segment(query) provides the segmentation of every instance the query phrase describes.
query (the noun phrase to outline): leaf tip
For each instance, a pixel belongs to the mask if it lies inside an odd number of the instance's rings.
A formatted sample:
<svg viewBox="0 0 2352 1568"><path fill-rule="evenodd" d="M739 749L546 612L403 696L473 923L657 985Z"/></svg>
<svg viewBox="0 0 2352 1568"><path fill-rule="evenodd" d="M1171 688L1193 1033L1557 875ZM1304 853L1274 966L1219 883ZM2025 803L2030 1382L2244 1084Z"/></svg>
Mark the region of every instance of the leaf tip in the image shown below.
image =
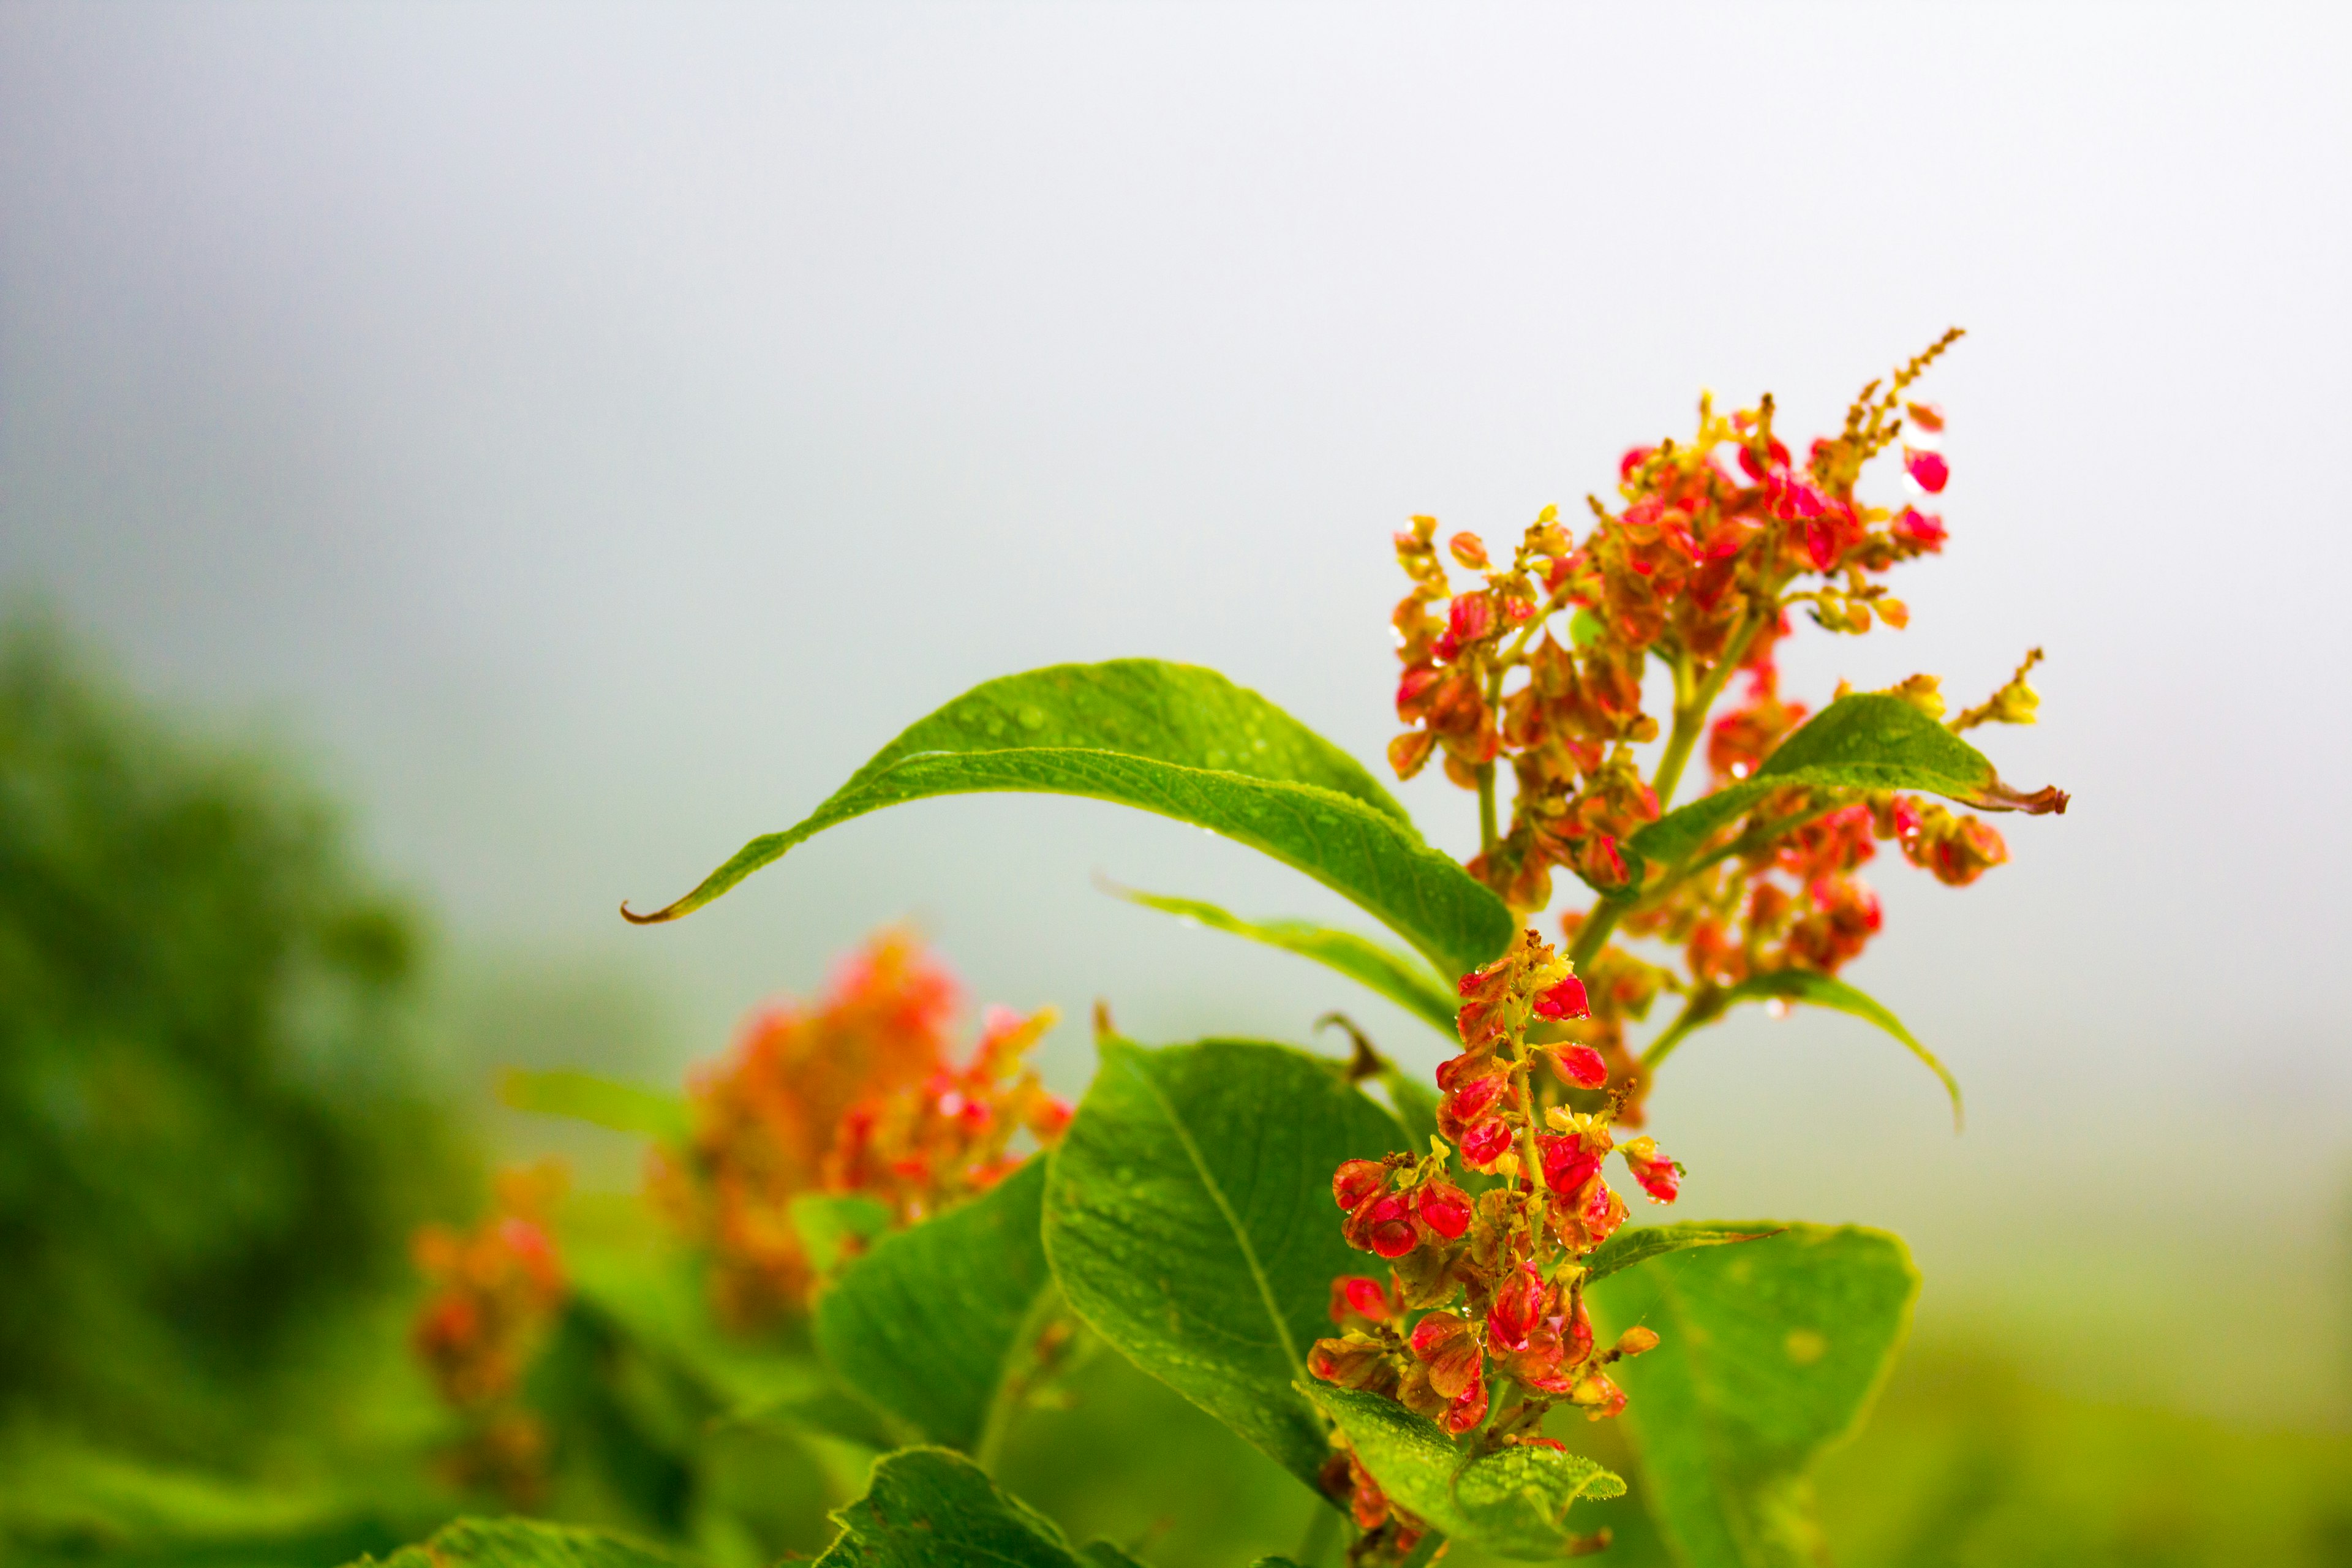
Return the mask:
<svg viewBox="0 0 2352 1568"><path fill-rule="evenodd" d="M631 909L627 900L624 900L619 906L619 911L625 921L633 925L641 926L669 922L688 911L685 907L687 900L681 900L647 913L640 914Z"/></svg>
<svg viewBox="0 0 2352 1568"><path fill-rule="evenodd" d="M2064 815L2072 796L2053 784L2032 792L2020 792L2004 784L1996 775L1971 804L1987 810L2020 812L2026 815Z"/></svg>

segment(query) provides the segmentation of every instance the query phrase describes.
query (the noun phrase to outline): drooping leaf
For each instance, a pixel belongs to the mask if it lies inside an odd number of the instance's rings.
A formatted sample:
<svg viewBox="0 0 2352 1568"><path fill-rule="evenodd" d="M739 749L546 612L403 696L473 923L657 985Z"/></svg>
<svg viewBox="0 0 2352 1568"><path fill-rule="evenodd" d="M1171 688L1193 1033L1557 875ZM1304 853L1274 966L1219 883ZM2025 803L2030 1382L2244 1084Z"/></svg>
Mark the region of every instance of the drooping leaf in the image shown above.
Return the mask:
<svg viewBox="0 0 2352 1568"><path fill-rule="evenodd" d="M1320 1416L1297 1388L1312 1340L1332 1331L1328 1312L1332 1279L1365 1270L1370 1258L1345 1245L1331 1194L1332 1173L1348 1158L1378 1158L1403 1143L1397 1122L1321 1059L1280 1046L1223 1040L1150 1050L1107 1038L1096 1079L1050 1162L1044 1214L1046 1253L1070 1306L1113 1346L1230 1426L1309 1485L1328 1452Z"/></svg>
<svg viewBox="0 0 2352 1568"><path fill-rule="evenodd" d="M1360 1459L1390 1498L1453 1539L1510 1557L1558 1559L1578 1537L1604 1521L1591 1521L1584 1531L1570 1530L1570 1507L1580 1500L1621 1498L1626 1489L1622 1479L1590 1458L1540 1447L1512 1447L1465 1463L1465 1450L1437 1426L1383 1395L1317 1384L1310 1392L1346 1436Z"/></svg>
<svg viewBox="0 0 2352 1568"><path fill-rule="evenodd" d="M833 1514L843 1532L818 1560L818 1568L1140 1568L1133 1558L1111 1543L1099 1542L1075 1550L1055 1523L998 1488L984 1471L959 1454L939 1448L913 1447L877 1459L866 1496Z"/></svg>
<svg viewBox="0 0 2352 1568"><path fill-rule="evenodd" d="M1036 1157L981 1197L909 1228L886 1236L847 1267L817 1301L814 1324L818 1346L846 1384L937 1443L971 1452L980 1447L1003 1387L1034 1341L1039 1298L1051 1286L1040 1234L1046 1161Z"/></svg>
<svg viewBox="0 0 2352 1568"><path fill-rule="evenodd" d="M1937 795L1982 810L2063 814L2069 797L2053 786L2028 795L2003 784L1989 760L1913 703L1887 694L1857 694L1837 700L1788 738L1750 777L1696 800L1638 830L1628 842L1647 861L1676 865L1772 792L1793 785L1864 790L1912 790Z"/></svg>
<svg viewBox="0 0 2352 1568"><path fill-rule="evenodd" d="M495 1520L460 1519L439 1531L425 1543L405 1547L385 1559L362 1557L352 1568L380 1564L382 1568L685 1568L696 1560L614 1532L510 1518Z"/></svg>
<svg viewBox="0 0 2352 1568"><path fill-rule="evenodd" d="M1738 1228L1783 1232L1747 1245L1682 1251L1612 1276L1590 1295L1607 1335L1642 1322L1661 1335L1659 1346L1612 1369L1632 1399L1625 1419L1633 1424L1652 1510L1687 1568L1812 1568L1822 1555L1807 1471L1822 1450L1855 1428L1889 1369L1908 1320L1919 1279L1898 1238L1862 1227L1756 1222Z"/></svg>
<svg viewBox="0 0 2352 1568"><path fill-rule="evenodd" d="M1743 1002L1760 1000L1793 1001L1841 1012L1873 1024L1899 1041L1939 1079L1951 1100L1956 1127L1963 1121L1963 1098L1957 1079L1890 1010L1853 986L1833 977L1801 969L1789 968L1754 975L1731 986L1702 991L1674 1024L1643 1051L1643 1064L1654 1069L1689 1033Z"/></svg>
<svg viewBox="0 0 2352 1568"><path fill-rule="evenodd" d="M1425 962L1363 937L1304 920L1244 921L1206 902L1121 889L1118 897L1202 925L1309 957L1348 975L1452 1037L1460 1000Z"/></svg>
<svg viewBox="0 0 2352 1568"><path fill-rule="evenodd" d="M794 1195L788 1207L792 1224L807 1254L813 1269L821 1278L834 1274L858 1245L884 1233L893 1217L889 1207L875 1199L854 1194L803 1193Z"/></svg>
<svg viewBox="0 0 2352 1568"><path fill-rule="evenodd" d="M1695 1247L1717 1246L1766 1239L1780 1233L1780 1227L1757 1228L1732 1224L1700 1221L1650 1226L1629 1226L1622 1228L1583 1260L1589 1280L1597 1280L1659 1256Z"/></svg>
<svg viewBox="0 0 2352 1568"><path fill-rule="evenodd" d="M1447 857L1423 844L1400 805L1353 760L1257 695L1207 669L1151 660L1053 667L985 682L908 728L799 825L754 839L682 899L647 916L623 911L639 924L676 919L707 903L818 832L877 809L933 795L1004 791L1072 795L1113 801L1198 825L1272 855L1357 902L1447 972L1463 973L1498 953L1514 934L1514 921L1501 901Z"/></svg>
<svg viewBox="0 0 2352 1568"><path fill-rule="evenodd" d="M509 1070L499 1079L499 1093L502 1104L518 1110L563 1117L670 1143L684 1143L691 1135L690 1111L683 1099L576 1070Z"/></svg>

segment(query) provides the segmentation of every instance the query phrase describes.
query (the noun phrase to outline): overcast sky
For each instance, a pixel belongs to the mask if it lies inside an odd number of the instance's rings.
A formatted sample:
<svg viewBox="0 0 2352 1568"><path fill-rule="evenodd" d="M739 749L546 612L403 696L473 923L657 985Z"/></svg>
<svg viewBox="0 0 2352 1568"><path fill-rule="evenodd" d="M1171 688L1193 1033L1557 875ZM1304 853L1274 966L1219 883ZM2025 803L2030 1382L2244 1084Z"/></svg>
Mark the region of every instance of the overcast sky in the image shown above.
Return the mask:
<svg viewBox="0 0 2352 1568"><path fill-rule="evenodd" d="M1191 829L1094 805L1016 797L929 803L843 827L677 927L625 931L613 906L674 897L750 835L793 821L911 718L990 674L1058 660L1147 654L1217 665L1370 761L1391 733L1389 531L1415 510L1507 540L1542 506L1606 488L1625 446L1685 428L1697 391L1780 396L1784 431L1828 426L1854 389L1958 321L1971 332L1928 384L1949 416L1948 553L1902 573L1910 631L1800 638L1787 662L1801 696L1931 670L1969 701L2041 644L2044 724L1983 738L2009 779L2074 792L2066 818L2004 822L2015 861L1963 893L1881 859L1889 931L1852 974L1937 1045L1971 1091L1970 1131L1955 1142L1932 1079L1850 1020L1743 1021L1685 1049L1659 1105L1695 1205L1882 1221L1912 1233L1950 1315L1979 1295L2063 1311L2081 1277L2134 1280L2185 1315L2184 1269L2231 1271L2272 1337L2319 1336L2352 1163L2352 967L2345 963L2347 448L2352 52L2339 8L1677 7L26 5L0 5L0 588L44 595L114 651L140 685L288 737L352 798L376 856L432 899L457 943L631 977L668 1010L655 1071L717 1047L728 1021L892 916L916 915L985 997L1082 1012L1099 994L1146 1039L1218 1030L1293 1037L1336 1003L1424 1062L1438 1042L1318 972L1103 900L1093 873L1264 912L1347 913L1311 883ZM1400 792L1442 842L1470 843L1471 805L1433 776ZM1055 1071L1083 1078L1083 1037L1063 1030Z"/></svg>

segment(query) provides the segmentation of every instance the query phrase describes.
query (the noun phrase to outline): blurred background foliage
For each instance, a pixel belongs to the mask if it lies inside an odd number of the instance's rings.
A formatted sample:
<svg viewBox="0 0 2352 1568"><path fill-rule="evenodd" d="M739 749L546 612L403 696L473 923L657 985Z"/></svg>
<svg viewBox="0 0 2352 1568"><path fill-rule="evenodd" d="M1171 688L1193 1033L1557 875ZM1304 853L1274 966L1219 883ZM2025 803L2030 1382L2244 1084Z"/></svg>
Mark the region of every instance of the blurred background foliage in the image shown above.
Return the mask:
<svg viewBox="0 0 2352 1568"><path fill-rule="evenodd" d="M695 1266L635 1194L637 1149L617 1135L495 1111L484 1091L493 1062L627 1068L657 1020L648 1002L609 975L446 952L417 908L358 862L343 816L278 749L230 744L130 698L53 623L19 616L0 637L0 1236L9 1279L0 1303L0 1562L330 1565L422 1535L450 1515L509 1506L456 1479L446 1462L455 1431L407 1349L419 1289L406 1249L416 1223L478 1216L490 1158L557 1151L586 1175L558 1222L573 1294L525 1387L553 1438L539 1512L671 1539L729 1568L822 1549L826 1510L857 1492L876 1443L793 1329L744 1342L712 1322ZM1990 1321L1978 1338L1915 1344L1864 1433L1832 1459L1820 1489L1838 1560L1852 1564L2352 1563L2352 1437L2095 1401L2038 1384ZM1002 1479L1082 1539L1107 1535L1171 1568L1300 1550L1313 1509L1297 1488L1223 1427L1099 1347L1012 1431ZM1637 1500L1612 1509L1618 1563L1664 1563L1628 1473ZM1629 1467L1621 1432L1601 1427L1592 1438ZM2262 1324L2213 1324L2211 1332L2260 1336Z"/></svg>

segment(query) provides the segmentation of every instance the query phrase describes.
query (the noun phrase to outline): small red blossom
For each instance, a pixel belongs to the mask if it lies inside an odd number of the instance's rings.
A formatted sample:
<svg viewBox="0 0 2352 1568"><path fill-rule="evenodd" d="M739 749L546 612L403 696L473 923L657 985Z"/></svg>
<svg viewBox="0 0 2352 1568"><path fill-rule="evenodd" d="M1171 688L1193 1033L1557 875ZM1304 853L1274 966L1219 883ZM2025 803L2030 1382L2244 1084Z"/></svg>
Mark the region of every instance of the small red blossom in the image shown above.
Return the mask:
<svg viewBox="0 0 2352 1568"><path fill-rule="evenodd" d="M1412 1220L1410 1206L1402 1196L1391 1195L1373 1199L1366 1207L1362 1230L1367 1241L1364 1248L1391 1260L1404 1256L1419 1245L1419 1235Z"/></svg>
<svg viewBox="0 0 2352 1568"><path fill-rule="evenodd" d="M1891 530L1897 541L1927 553L1940 552L1948 538L1948 532L1940 515L1923 513L1912 507L1906 507L1893 519Z"/></svg>
<svg viewBox="0 0 2352 1568"><path fill-rule="evenodd" d="M1653 1202L1670 1205L1677 1197L1681 1173L1677 1164L1659 1153L1654 1140L1641 1136L1621 1145L1620 1150L1637 1182Z"/></svg>
<svg viewBox="0 0 2352 1568"><path fill-rule="evenodd" d="M1549 1020L1580 1019L1590 1016L1590 1005L1584 983L1572 975L1540 994L1535 1000L1533 1010L1537 1016Z"/></svg>
<svg viewBox="0 0 2352 1568"><path fill-rule="evenodd" d="M1459 1146L1465 1161L1474 1168L1484 1170L1491 1166L1509 1150L1513 1142L1512 1130L1507 1122L1497 1118L1466 1129L1459 1142Z"/></svg>
<svg viewBox="0 0 2352 1568"><path fill-rule="evenodd" d="M1579 1044L1554 1050L1552 1057L1563 1078L1580 1089L1597 1089L1605 1086L1608 1079L1608 1067L1601 1052L1594 1047Z"/></svg>
<svg viewBox="0 0 2352 1568"><path fill-rule="evenodd" d="M1333 1280L1329 1314L1336 1324L1348 1327L1353 1320L1362 1320L1371 1323L1385 1322L1395 1315L1382 1285L1374 1279L1360 1276L1343 1276Z"/></svg>
<svg viewBox="0 0 2352 1568"><path fill-rule="evenodd" d="M1339 1166L1333 1178L1333 1194L1339 1207L1352 1211L1374 1195L1384 1190L1387 1184L1387 1168L1381 1162L1352 1159Z"/></svg>
<svg viewBox="0 0 2352 1568"><path fill-rule="evenodd" d="M1546 1289L1532 1263L1525 1264L1496 1290L1486 1319L1488 1344L1507 1350L1525 1350L1530 1335L1542 1322Z"/></svg>
<svg viewBox="0 0 2352 1568"><path fill-rule="evenodd" d="M1546 1186L1555 1194L1570 1194L1578 1191L1600 1171L1603 1153L1588 1149L1582 1138L1577 1136L1538 1135L1538 1142Z"/></svg>
<svg viewBox="0 0 2352 1568"><path fill-rule="evenodd" d="M1478 1427L1486 1419L1489 1405L1489 1395L1482 1375L1478 1376L1453 1400L1441 1418L1441 1424L1450 1435L1459 1436Z"/></svg>
<svg viewBox="0 0 2352 1568"><path fill-rule="evenodd" d="M1458 1240L1468 1229L1472 1216L1472 1206L1466 1194L1456 1185L1441 1178L1431 1182L1420 1188L1416 1197L1417 1213L1423 1224L1445 1240Z"/></svg>
<svg viewBox="0 0 2352 1568"><path fill-rule="evenodd" d="M1939 453L1928 450L1906 447L1904 455L1906 472L1928 494L1937 494L1944 490L1950 476L1948 462Z"/></svg>

